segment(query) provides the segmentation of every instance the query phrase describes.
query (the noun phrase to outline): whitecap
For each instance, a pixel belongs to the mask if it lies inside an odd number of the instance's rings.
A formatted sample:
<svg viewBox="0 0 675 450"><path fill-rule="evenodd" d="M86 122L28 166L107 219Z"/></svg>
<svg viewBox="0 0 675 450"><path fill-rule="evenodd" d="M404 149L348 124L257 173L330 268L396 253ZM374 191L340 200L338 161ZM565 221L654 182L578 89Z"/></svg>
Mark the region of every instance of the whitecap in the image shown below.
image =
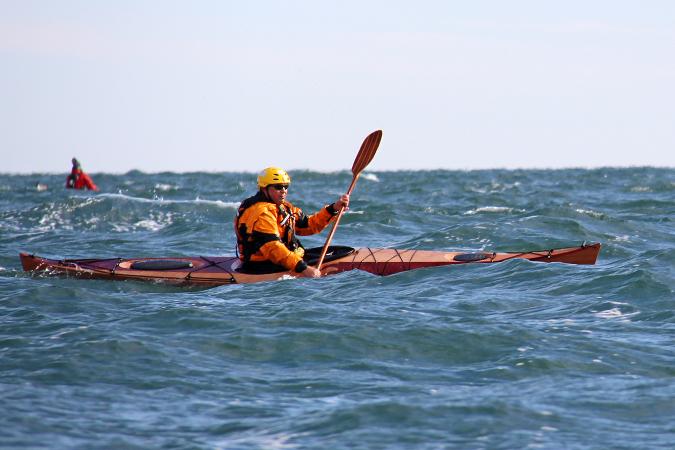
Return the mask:
<svg viewBox="0 0 675 450"><path fill-rule="evenodd" d="M154 189L162 191L167 191L171 190L176 189L176 186L168 184L162 183L157 183L156 185L155 183Z"/></svg>
<svg viewBox="0 0 675 450"><path fill-rule="evenodd" d="M112 229L114 232L125 233L131 231L130 226L125 224L113 223L112 224Z"/></svg>
<svg viewBox="0 0 675 450"><path fill-rule="evenodd" d="M501 213L503 212L510 213L516 210L510 207L496 206L484 206L486 207L481 207L465 212L464 215L474 215L482 212L495 213Z"/></svg>
<svg viewBox="0 0 675 450"><path fill-rule="evenodd" d="M375 182L379 182L380 181L376 174L372 173L365 173L359 176L361 177L359 178Z"/></svg>
<svg viewBox="0 0 675 450"><path fill-rule="evenodd" d="M145 229L151 231L158 231L164 228L167 225L161 224L155 220L151 220L147 219L135 223L134 225L135 227Z"/></svg>
<svg viewBox="0 0 675 450"><path fill-rule="evenodd" d="M64 216L64 212L68 212L78 208L56 208L54 204L51 204L48 211L38 220L38 225L35 229L38 231L51 231L58 228L60 229L69 230L73 229L72 225Z"/></svg>
<svg viewBox="0 0 675 450"><path fill-rule="evenodd" d="M232 208L236 209L240 206L241 202L228 202L220 200L206 200L197 198L192 202L199 204L206 204L215 206L223 208ZM192 203L189 200L188 203ZM176 202L181 202L180 200Z"/></svg>
<svg viewBox="0 0 675 450"><path fill-rule="evenodd" d="M602 213L591 210L583 209L579 208L574 210L578 213L581 214L589 215L593 217L600 218L606 216Z"/></svg>
<svg viewBox="0 0 675 450"><path fill-rule="evenodd" d="M638 313L636 312L626 313L622 312L619 308L610 308L612 309L595 312L594 315L597 317L607 319L613 319L620 318L627 319L632 316Z"/></svg>
<svg viewBox="0 0 675 450"><path fill-rule="evenodd" d="M161 197L155 197L151 199L126 195L121 193L115 194L102 194L98 197L117 198L121 198L127 200L144 203L174 204L206 204L216 206L223 208L238 208L241 202L228 202L220 200L209 200L201 199L198 197L193 200L166 200Z"/></svg>
<svg viewBox="0 0 675 450"><path fill-rule="evenodd" d="M150 199L138 197L131 196L120 193L105 193L98 196L100 198L108 198L121 199L139 202L146 203L154 203L158 201L157 199Z"/></svg>
<svg viewBox="0 0 675 450"><path fill-rule="evenodd" d="M481 194L485 194L502 193L506 191L518 188L522 184L517 181L513 183L507 183L491 182L489 187L477 186L473 186L467 187L468 191L477 193Z"/></svg>

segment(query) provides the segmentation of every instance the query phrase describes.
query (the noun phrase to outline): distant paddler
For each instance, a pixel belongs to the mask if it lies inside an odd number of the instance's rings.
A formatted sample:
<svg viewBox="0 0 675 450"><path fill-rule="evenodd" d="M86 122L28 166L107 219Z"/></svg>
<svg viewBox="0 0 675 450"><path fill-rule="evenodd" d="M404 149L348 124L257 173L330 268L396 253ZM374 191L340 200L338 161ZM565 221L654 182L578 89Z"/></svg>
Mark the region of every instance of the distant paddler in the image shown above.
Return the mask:
<svg viewBox="0 0 675 450"><path fill-rule="evenodd" d="M95 191L99 191L99 189L94 183L90 177L82 170L80 162L76 158L72 157L72 166L71 173L68 175L66 183L66 188L77 189L86 189Z"/></svg>

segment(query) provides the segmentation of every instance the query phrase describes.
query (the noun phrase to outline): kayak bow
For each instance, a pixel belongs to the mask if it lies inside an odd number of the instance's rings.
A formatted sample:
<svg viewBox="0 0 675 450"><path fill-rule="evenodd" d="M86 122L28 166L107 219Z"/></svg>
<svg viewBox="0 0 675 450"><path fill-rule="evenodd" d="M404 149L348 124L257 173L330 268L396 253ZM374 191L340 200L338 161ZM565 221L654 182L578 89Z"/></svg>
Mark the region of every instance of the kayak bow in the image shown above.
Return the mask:
<svg viewBox="0 0 675 450"><path fill-rule="evenodd" d="M24 271L35 274L68 276L91 279L138 280L161 282L182 285L195 285L210 286L271 281L298 276L288 271L269 273L246 273L241 270L241 261L236 257L133 258L84 259L51 259L21 252L20 257ZM331 246L321 269L323 276L356 269L383 276L422 268L466 264L488 264L520 259L538 262L556 262L572 264L595 264L601 245L597 243L585 244L581 246L522 252L447 252L437 251L336 247ZM307 249L307 254L319 252L323 249Z"/></svg>

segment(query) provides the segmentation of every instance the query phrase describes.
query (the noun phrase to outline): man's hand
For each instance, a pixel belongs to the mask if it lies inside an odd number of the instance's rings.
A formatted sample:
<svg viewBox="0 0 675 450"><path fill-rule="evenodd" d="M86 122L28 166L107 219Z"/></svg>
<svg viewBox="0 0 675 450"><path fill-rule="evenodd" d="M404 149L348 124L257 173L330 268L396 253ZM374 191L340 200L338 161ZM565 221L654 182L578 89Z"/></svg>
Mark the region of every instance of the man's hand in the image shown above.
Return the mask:
<svg viewBox="0 0 675 450"><path fill-rule="evenodd" d="M303 277L312 278L320 278L321 276L321 271L316 268L312 266L308 266L304 271L299 274Z"/></svg>
<svg viewBox="0 0 675 450"><path fill-rule="evenodd" d="M343 194L332 206L335 211L339 211L343 206L345 210L345 211L349 209L349 204L350 196L347 194Z"/></svg>

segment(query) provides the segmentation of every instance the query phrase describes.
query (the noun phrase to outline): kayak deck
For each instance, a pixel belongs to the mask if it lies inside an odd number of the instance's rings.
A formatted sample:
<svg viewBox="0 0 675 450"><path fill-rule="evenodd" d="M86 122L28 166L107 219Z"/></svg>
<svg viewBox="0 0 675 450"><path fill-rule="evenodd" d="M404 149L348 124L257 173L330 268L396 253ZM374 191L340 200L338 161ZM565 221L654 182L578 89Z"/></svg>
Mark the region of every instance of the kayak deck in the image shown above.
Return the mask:
<svg viewBox="0 0 675 450"><path fill-rule="evenodd" d="M19 255L24 270L35 274L68 276L92 279L138 280L161 282L182 285L197 285L212 286L277 280L297 276L297 274L287 271L268 273L245 273L241 271L241 261L236 257L181 257L165 258L51 259L23 252ZM449 252L422 250L407 250L372 248L353 249L346 247L350 250L326 259L321 270L324 276L351 270L360 270L383 276L422 268L464 264L489 264L518 259L540 262L556 262L572 264L595 264L601 247L600 243L584 244L580 246L554 249L519 252Z"/></svg>

